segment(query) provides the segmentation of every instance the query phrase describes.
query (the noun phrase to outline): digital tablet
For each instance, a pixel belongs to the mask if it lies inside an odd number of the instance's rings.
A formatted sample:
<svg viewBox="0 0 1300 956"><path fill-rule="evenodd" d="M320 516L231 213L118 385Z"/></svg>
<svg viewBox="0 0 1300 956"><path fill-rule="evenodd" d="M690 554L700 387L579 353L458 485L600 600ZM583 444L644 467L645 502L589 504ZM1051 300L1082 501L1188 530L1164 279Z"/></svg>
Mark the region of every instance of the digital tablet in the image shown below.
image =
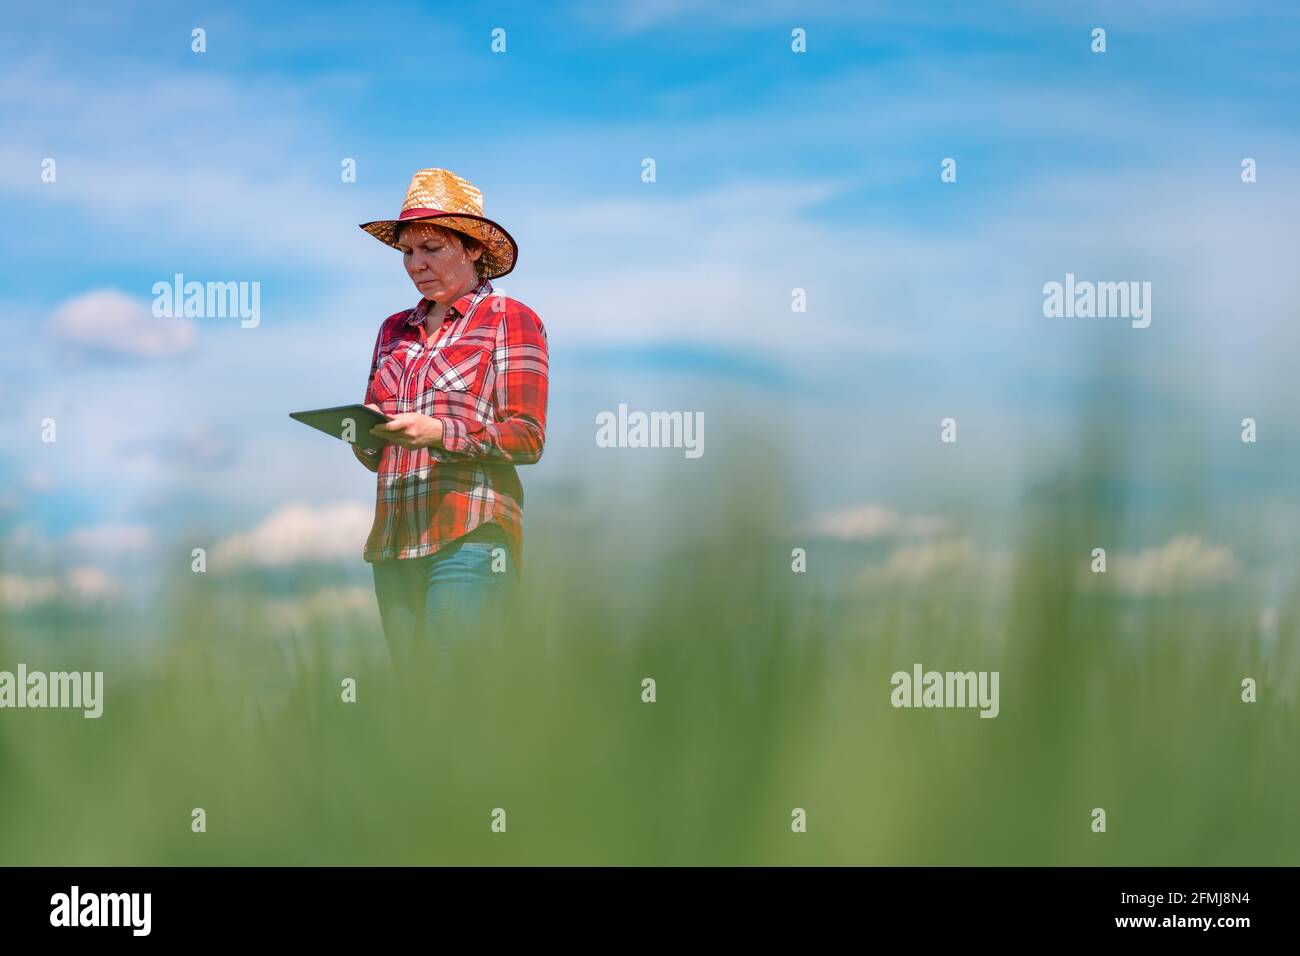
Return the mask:
<svg viewBox="0 0 1300 956"><path fill-rule="evenodd" d="M392 417L360 404L342 406L289 413L290 417L336 438L369 447L376 442L388 444L388 440L370 434L370 429L380 423L391 421Z"/></svg>

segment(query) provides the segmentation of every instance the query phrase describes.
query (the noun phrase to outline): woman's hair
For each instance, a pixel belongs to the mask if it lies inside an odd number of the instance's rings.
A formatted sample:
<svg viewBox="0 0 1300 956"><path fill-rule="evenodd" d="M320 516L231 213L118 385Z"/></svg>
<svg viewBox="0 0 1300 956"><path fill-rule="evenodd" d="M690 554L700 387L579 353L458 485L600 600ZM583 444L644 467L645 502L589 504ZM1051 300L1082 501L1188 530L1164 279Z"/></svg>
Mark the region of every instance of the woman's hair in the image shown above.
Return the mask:
<svg viewBox="0 0 1300 956"><path fill-rule="evenodd" d="M483 278L487 265L486 246L476 238L465 233L429 222L423 223L433 228L441 234L451 236L458 240L467 254L478 248L483 249L482 253L474 263L476 274L479 279ZM408 222L398 224L394 236L394 243L399 239L403 230L410 225L422 222L421 220L413 220Z"/></svg>

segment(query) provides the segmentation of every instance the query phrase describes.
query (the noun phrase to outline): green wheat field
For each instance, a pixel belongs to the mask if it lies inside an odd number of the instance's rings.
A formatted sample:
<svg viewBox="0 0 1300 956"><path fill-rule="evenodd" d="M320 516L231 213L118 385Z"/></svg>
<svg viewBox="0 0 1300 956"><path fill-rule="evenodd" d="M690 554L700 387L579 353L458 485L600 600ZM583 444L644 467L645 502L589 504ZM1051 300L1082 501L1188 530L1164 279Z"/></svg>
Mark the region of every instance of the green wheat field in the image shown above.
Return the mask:
<svg viewBox="0 0 1300 956"><path fill-rule="evenodd" d="M1027 486L1003 525L1009 544L1002 561L915 581L856 579L854 563L779 521L789 477L732 463L746 478L707 492L690 508L669 493L625 520L656 527L655 548L627 561L634 535L610 520L570 521L533 507L521 600L509 627L481 639L456 662L457 682L442 692L392 675L374 619L328 607L287 618L266 580L193 574L182 561L163 605L145 611L170 637L159 647L130 654L129 623L58 608L5 618L0 662L106 672L105 716L89 721L78 712L10 710L0 714L0 861L6 864L318 865L377 864L1283 865L1300 861L1296 645L1297 591L1294 567L1277 596L1274 634L1260 626L1261 595L1251 581L1145 597L1091 585L1087 558L1100 533L1120 535L1132 509L1104 478L1123 465L1094 450L1090 464ZM892 708L889 675L917 664L942 670L999 670L1000 716L981 720L975 710ZM793 548L808 548L808 572L791 572ZM1258 681L1258 702L1241 701L1242 678ZM1106 810L1107 832L1092 832L1092 809ZM341 681L356 679L357 702L342 701ZM191 832L192 809L206 811L206 832ZM287 590L308 593L315 585L306 571ZM656 701L642 702L643 678L655 679ZM794 809L806 811L807 832L792 832ZM498 807L506 812L506 832L491 829Z"/></svg>

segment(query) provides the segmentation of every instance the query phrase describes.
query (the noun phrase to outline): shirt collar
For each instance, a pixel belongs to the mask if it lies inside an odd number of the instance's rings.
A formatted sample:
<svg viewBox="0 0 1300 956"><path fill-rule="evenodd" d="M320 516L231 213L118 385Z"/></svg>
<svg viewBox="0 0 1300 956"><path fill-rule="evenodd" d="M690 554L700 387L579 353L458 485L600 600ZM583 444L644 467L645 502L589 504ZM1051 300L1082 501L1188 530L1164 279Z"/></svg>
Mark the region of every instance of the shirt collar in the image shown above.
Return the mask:
<svg viewBox="0 0 1300 956"><path fill-rule="evenodd" d="M444 317L444 321L451 321L464 315L477 295L490 293L493 287L489 279L485 278L473 289L450 304ZM423 324L430 304L430 300L422 299L420 304L413 310L411 316L407 319L409 325L416 326Z"/></svg>

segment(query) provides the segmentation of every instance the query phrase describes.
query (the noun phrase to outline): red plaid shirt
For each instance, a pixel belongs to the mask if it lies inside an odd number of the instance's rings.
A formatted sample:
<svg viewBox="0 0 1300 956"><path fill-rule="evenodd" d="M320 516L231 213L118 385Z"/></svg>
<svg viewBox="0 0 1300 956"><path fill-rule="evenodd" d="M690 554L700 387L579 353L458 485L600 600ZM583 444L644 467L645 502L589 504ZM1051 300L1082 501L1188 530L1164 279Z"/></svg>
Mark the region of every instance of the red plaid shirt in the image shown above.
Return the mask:
<svg viewBox="0 0 1300 956"><path fill-rule="evenodd" d="M548 389L548 354L545 328L534 311L494 290L486 278L473 291L450 304L439 332L430 338L425 328L429 301L385 319L379 330L364 400L391 414L413 411L439 418L443 427L442 448L412 450L380 442L377 457L364 454L365 439L352 447L359 460L378 475L375 517L363 554L367 562L426 556L488 521L500 523L511 541L516 567L521 567L523 491L514 466L539 461L544 446Z"/></svg>

